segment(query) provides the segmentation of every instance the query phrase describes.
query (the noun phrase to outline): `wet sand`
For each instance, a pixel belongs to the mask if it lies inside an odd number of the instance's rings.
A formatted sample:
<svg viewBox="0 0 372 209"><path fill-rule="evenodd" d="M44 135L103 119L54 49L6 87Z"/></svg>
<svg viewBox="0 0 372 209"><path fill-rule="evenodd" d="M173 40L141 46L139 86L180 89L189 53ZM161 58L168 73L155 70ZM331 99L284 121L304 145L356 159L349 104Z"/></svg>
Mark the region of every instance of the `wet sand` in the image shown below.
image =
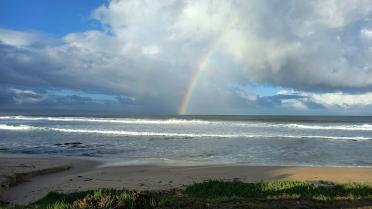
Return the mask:
<svg viewBox="0 0 372 209"><path fill-rule="evenodd" d="M289 167L267 166L222 165L188 166L164 165L111 166L107 167L98 162L86 160L63 158L40 158L0 156L0 181L3 186L0 191L0 200L17 204L26 204L37 200L41 198L51 191L64 192L68 193L73 192L101 188L106 188L146 190L165 190L175 188L181 188L185 185L210 179L220 179L229 180L236 179L252 182L274 180L293 180L316 181L349 182L361 182L372 181L372 168L340 168L318 167ZM15 180L8 180L12 177L20 177Z"/></svg>

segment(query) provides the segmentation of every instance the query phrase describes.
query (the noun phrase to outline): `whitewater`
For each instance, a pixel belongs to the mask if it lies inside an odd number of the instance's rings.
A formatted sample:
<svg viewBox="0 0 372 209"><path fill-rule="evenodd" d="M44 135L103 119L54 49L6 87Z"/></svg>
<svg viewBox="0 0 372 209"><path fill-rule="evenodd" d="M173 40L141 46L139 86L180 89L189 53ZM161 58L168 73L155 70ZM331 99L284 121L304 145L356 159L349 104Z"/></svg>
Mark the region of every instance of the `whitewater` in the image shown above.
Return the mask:
<svg viewBox="0 0 372 209"><path fill-rule="evenodd" d="M205 116L119 117L109 116L105 117L83 116L43 116L1 115L0 120L0 153L11 154L69 156L98 159L104 161L123 164L157 163L161 164L172 162L191 164L226 164L320 166L372 166L372 159L370 152L372 148L372 119L368 117L337 117L295 116Z"/></svg>

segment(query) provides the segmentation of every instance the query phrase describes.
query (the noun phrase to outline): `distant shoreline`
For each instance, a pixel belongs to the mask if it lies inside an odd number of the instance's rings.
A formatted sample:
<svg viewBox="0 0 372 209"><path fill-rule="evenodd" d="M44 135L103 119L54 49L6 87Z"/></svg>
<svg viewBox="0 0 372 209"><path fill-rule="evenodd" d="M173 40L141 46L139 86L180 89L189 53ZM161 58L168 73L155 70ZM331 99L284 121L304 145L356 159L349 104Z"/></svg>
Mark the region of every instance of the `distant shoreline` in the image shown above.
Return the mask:
<svg viewBox="0 0 372 209"><path fill-rule="evenodd" d="M0 196L2 201L20 204L26 204L32 202L41 198L51 191L65 192L69 193L74 192L100 188L105 188L147 190L168 190L174 188L181 188L186 185L211 179L217 179L230 180L237 179L250 182L278 180L324 181L339 182L361 182L372 181L372 168L312 167L265 166L223 165L176 166L168 165L142 165L120 166L101 166L100 162L80 159L66 158L26 157L24 155L0 155L0 168L2 177L23 173L23 179L15 185L0 190ZM33 173L33 175L27 175L27 173Z"/></svg>

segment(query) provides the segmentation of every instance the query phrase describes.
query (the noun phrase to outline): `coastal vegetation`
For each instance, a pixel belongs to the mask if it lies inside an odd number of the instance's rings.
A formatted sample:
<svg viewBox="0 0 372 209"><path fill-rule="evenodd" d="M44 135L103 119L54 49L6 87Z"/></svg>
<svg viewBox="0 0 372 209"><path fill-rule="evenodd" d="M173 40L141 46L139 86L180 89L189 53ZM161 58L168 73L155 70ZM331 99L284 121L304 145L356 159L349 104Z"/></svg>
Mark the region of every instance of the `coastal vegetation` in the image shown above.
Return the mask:
<svg viewBox="0 0 372 209"><path fill-rule="evenodd" d="M370 208L372 205L372 183L354 183L336 184L329 182L321 182L279 181L248 183L237 180L232 181L212 180L199 183L195 183L182 189L167 191L141 191L143 192L124 190L100 189L92 191L88 191L66 194L52 192L37 202L24 206L7 206L4 202L1 208L24 209L87 209L91 208L104 209L130 209L139 208L143 209L158 208Z"/></svg>

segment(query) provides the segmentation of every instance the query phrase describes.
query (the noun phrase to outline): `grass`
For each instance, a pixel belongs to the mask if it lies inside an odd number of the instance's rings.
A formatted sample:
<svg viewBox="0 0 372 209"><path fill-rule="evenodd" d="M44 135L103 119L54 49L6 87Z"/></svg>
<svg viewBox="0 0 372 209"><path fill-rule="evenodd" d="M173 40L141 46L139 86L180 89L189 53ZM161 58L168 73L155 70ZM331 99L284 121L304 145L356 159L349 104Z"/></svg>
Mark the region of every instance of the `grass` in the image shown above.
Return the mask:
<svg viewBox="0 0 372 209"><path fill-rule="evenodd" d="M0 204L0 208L26 209L85 209L94 208L101 209L105 208L116 209L126 209L139 208L143 209L152 208L354 208L368 208L372 207L372 183L325 184L318 184L296 181L280 181L253 183L247 183L239 181L228 181L210 180L202 183L196 183L187 187L183 190L179 190L159 192L141 192L122 190L99 189L94 191L88 191L69 194L64 194L52 192L42 199L26 206L16 206L12 207L4 206Z"/></svg>
<svg viewBox="0 0 372 209"><path fill-rule="evenodd" d="M332 185L316 184L298 181L278 181L254 183L246 183L239 181L228 182L215 180L211 180L206 182L194 184L186 188L185 193L195 197L208 198L238 197L256 200L266 200L289 199L323 200L349 200L372 199L372 184L363 184L353 183Z"/></svg>

